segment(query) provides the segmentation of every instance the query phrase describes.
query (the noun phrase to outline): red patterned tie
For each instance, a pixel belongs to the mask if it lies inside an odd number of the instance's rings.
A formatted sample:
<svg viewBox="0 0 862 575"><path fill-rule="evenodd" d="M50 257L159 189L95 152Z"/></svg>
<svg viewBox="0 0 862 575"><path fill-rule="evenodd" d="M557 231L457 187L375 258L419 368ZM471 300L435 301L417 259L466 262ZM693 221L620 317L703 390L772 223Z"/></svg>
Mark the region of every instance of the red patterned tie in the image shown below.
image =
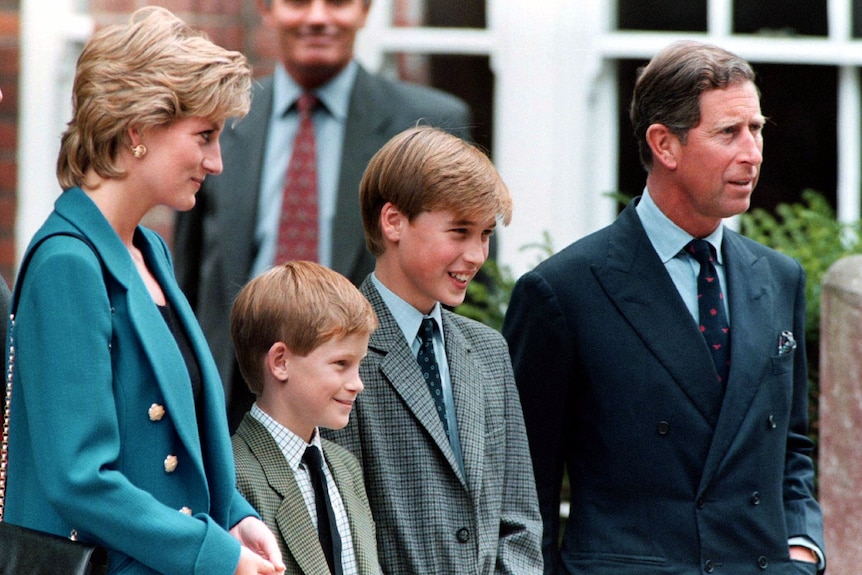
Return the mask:
<svg viewBox="0 0 862 575"><path fill-rule="evenodd" d="M713 246L701 239L694 239L686 246L686 250L699 262L700 268L697 283L700 329L710 349L716 369L719 383L725 385L729 369L730 334L719 277L713 262L715 255Z"/></svg>
<svg viewBox="0 0 862 575"><path fill-rule="evenodd" d="M281 213L280 217L275 261L275 265L291 260L318 260L318 206L315 139L312 113L318 102L317 96L310 93L302 93L296 104L300 119L285 180Z"/></svg>

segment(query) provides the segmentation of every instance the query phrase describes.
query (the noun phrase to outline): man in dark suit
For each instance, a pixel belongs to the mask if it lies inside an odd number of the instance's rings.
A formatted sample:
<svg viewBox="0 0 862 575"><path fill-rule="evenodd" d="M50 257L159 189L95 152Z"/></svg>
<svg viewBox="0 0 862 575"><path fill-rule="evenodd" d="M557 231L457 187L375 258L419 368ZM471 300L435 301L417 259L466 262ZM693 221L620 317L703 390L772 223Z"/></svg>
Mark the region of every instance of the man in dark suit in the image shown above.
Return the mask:
<svg viewBox="0 0 862 575"><path fill-rule="evenodd" d="M232 431L253 401L237 370L229 335L229 313L234 297L245 282L274 263L285 173L300 122L296 102L304 92L312 92L320 101L312 115L316 140L319 238L318 262L337 270L358 285L375 265L365 246L358 199L358 185L368 160L393 135L421 121L466 136L471 119L465 102L437 90L393 81L367 73L353 58L355 35L364 26L371 0L262 0L258 5L265 24L277 32L281 59L272 76L261 80L254 91L251 113L232 128L229 122L221 138L224 171L222 176L207 178L198 195L196 208L178 215L175 237L175 266L179 282L192 305L208 339L226 387L230 425Z"/></svg>
<svg viewBox="0 0 862 575"><path fill-rule="evenodd" d="M644 195L629 204L613 224L575 243L518 279L504 325L524 411L544 525L545 572L599 575L699 574L814 573L824 565L821 511L813 496L812 442L807 436L807 379L804 340L804 273L799 263L723 227L721 219L745 212L760 173L763 119L753 72L747 62L715 46L683 41L665 48L640 72L631 106L631 116L647 176ZM570 512L560 547L560 490L567 469L571 492ZM690 255L688 245L693 239L706 239L714 253L701 264ZM718 319L720 341L706 340ZM699 302L711 299L715 282L714 304L701 312Z"/></svg>

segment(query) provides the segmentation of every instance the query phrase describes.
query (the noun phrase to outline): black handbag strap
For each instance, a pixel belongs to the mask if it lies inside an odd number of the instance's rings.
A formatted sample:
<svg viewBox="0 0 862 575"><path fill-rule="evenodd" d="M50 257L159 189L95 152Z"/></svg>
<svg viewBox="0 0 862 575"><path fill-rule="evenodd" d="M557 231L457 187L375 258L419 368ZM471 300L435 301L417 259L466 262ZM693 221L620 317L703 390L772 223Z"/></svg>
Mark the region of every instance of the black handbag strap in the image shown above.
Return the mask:
<svg viewBox="0 0 862 575"><path fill-rule="evenodd" d="M9 316L5 398L3 414L2 437L0 444L0 522L2 522L4 513L6 481L8 470L8 446L11 408L11 399L14 376L15 350L14 340L15 332L15 319L17 311L18 300L27 268L33 255L41 244L49 238L60 235L75 237L88 245L96 255L104 271L104 264L97 250L90 240L79 233L71 231L57 231L48 234L43 237L27 251L20 267L10 303Z"/></svg>

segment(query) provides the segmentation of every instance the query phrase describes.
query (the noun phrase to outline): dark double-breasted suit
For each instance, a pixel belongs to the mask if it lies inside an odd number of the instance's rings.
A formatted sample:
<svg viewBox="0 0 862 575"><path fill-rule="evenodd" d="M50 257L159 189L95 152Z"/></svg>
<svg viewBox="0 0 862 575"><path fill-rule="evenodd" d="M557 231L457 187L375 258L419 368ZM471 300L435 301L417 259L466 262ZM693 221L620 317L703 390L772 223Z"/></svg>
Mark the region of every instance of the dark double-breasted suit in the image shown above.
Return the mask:
<svg viewBox="0 0 862 575"><path fill-rule="evenodd" d="M293 472L287 465L278 445L266 428L247 413L232 439L239 490L256 509L278 539L287 575L315 574L329 572L324 553ZM363 575L376 575L380 573L377 555L375 528L362 478L362 471L355 457L338 445L323 439L323 452L332 476L342 498L349 521L359 573Z"/></svg>
<svg viewBox="0 0 862 575"><path fill-rule="evenodd" d="M612 225L577 242L518 279L503 330L509 344L524 411L544 523L545 572L599 575L690 575L713 572L733 575L798 572L788 556L788 538L803 535L823 548L821 512L813 496L812 444L807 433L807 379L804 340L804 272L797 262L727 229L723 241L731 329L731 366L726 391L719 385L706 343L644 231L632 202ZM565 466L568 470L572 500L561 551L558 544L560 483ZM798 348L779 354L782 331L793 332Z"/></svg>
<svg viewBox="0 0 862 575"><path fill-rule="evenodd" d="M368 353L359 370L366 389L358 395L348 426L339 431L323 430L324 435L350 449L360 460L377 529L379 556L384 573L449 574L537 573L541 571L540 542L541 527L523 420L504 339L491 328L444 310L442 324L464 463L464 473L459 467L413 353L398 324L369 278L360 288L378 315L379 327L370 337Z"/></svg>
<svg viewBox="0 0 862 575"><path fill-rule="evenodd" d="M195 209L178 214L175 236L175 264L178 281L193 307L211 347L226 387L244 384L236 367L229 329L230 310L235 296L249 279L257 250L254 238L258 215L260 181L273 94L272 78L268 76L255 85L252 108L249 114L233 126L229 119L221 138L223 174L207 178L198 194ZM425 87L398 82L370 74L360 66L353 86L345 129L332 238L333 249L331 267L358 285L374 268L374 259L366 248L359 204L359 182L370 158L393 136L421 120L464 137L469 133L470 113L465 103L451 95Z"/></svg>

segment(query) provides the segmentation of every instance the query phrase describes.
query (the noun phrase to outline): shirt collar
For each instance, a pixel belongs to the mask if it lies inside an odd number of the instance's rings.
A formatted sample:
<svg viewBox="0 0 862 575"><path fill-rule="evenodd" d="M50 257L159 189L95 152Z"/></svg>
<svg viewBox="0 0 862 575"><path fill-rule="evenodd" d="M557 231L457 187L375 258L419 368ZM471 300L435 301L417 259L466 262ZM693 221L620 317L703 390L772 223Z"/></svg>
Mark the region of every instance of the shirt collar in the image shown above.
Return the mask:
<svg viewBox="0 0 862 575"><path fill-rule="evenodd" d="M345 68L329 81L319 87L314 91L330 115L342 122L346 121L353 86L358 70L358 64L352 60ZM304 91L285 70L281 64L275 67L273 74L273 103L272 114L275 119L281 118Z"/></svg>
<svg viewBox="0 0 862 575"><path fill-rule="evenodd" d="M645 188L642 197L636 207L637 212L648 238L661 260L665 264L678 255L689 242L694 238L668 218L658 207L650 196L649 191ZM724 225L720 225L711 234L703 238L715 248L719 265L723 264L722 245Z"/></svg>
<svg viewBox="0 0 862 575"><path fill-rule="evenodd" d="M251 416L262 424L270 433L287 461L290 468L294 470L298 469L306 449L310 445L314 445L323 453L318 427L315 428L311 443L306 443L305 440L281 424L261 409L255 402L250 411Z"/></svg>
<svg viewBox="0 0 862 575"><path fill-rule="evenodd" d="M371 279L399 327L404 334L408 344L412 344L417 336L422 320L426 316L388 288L372 272ZM433 318L437 324L438 330L442 339L442 317L441 306L439 302L435 302L434 306L428 316Z"/></svg>

